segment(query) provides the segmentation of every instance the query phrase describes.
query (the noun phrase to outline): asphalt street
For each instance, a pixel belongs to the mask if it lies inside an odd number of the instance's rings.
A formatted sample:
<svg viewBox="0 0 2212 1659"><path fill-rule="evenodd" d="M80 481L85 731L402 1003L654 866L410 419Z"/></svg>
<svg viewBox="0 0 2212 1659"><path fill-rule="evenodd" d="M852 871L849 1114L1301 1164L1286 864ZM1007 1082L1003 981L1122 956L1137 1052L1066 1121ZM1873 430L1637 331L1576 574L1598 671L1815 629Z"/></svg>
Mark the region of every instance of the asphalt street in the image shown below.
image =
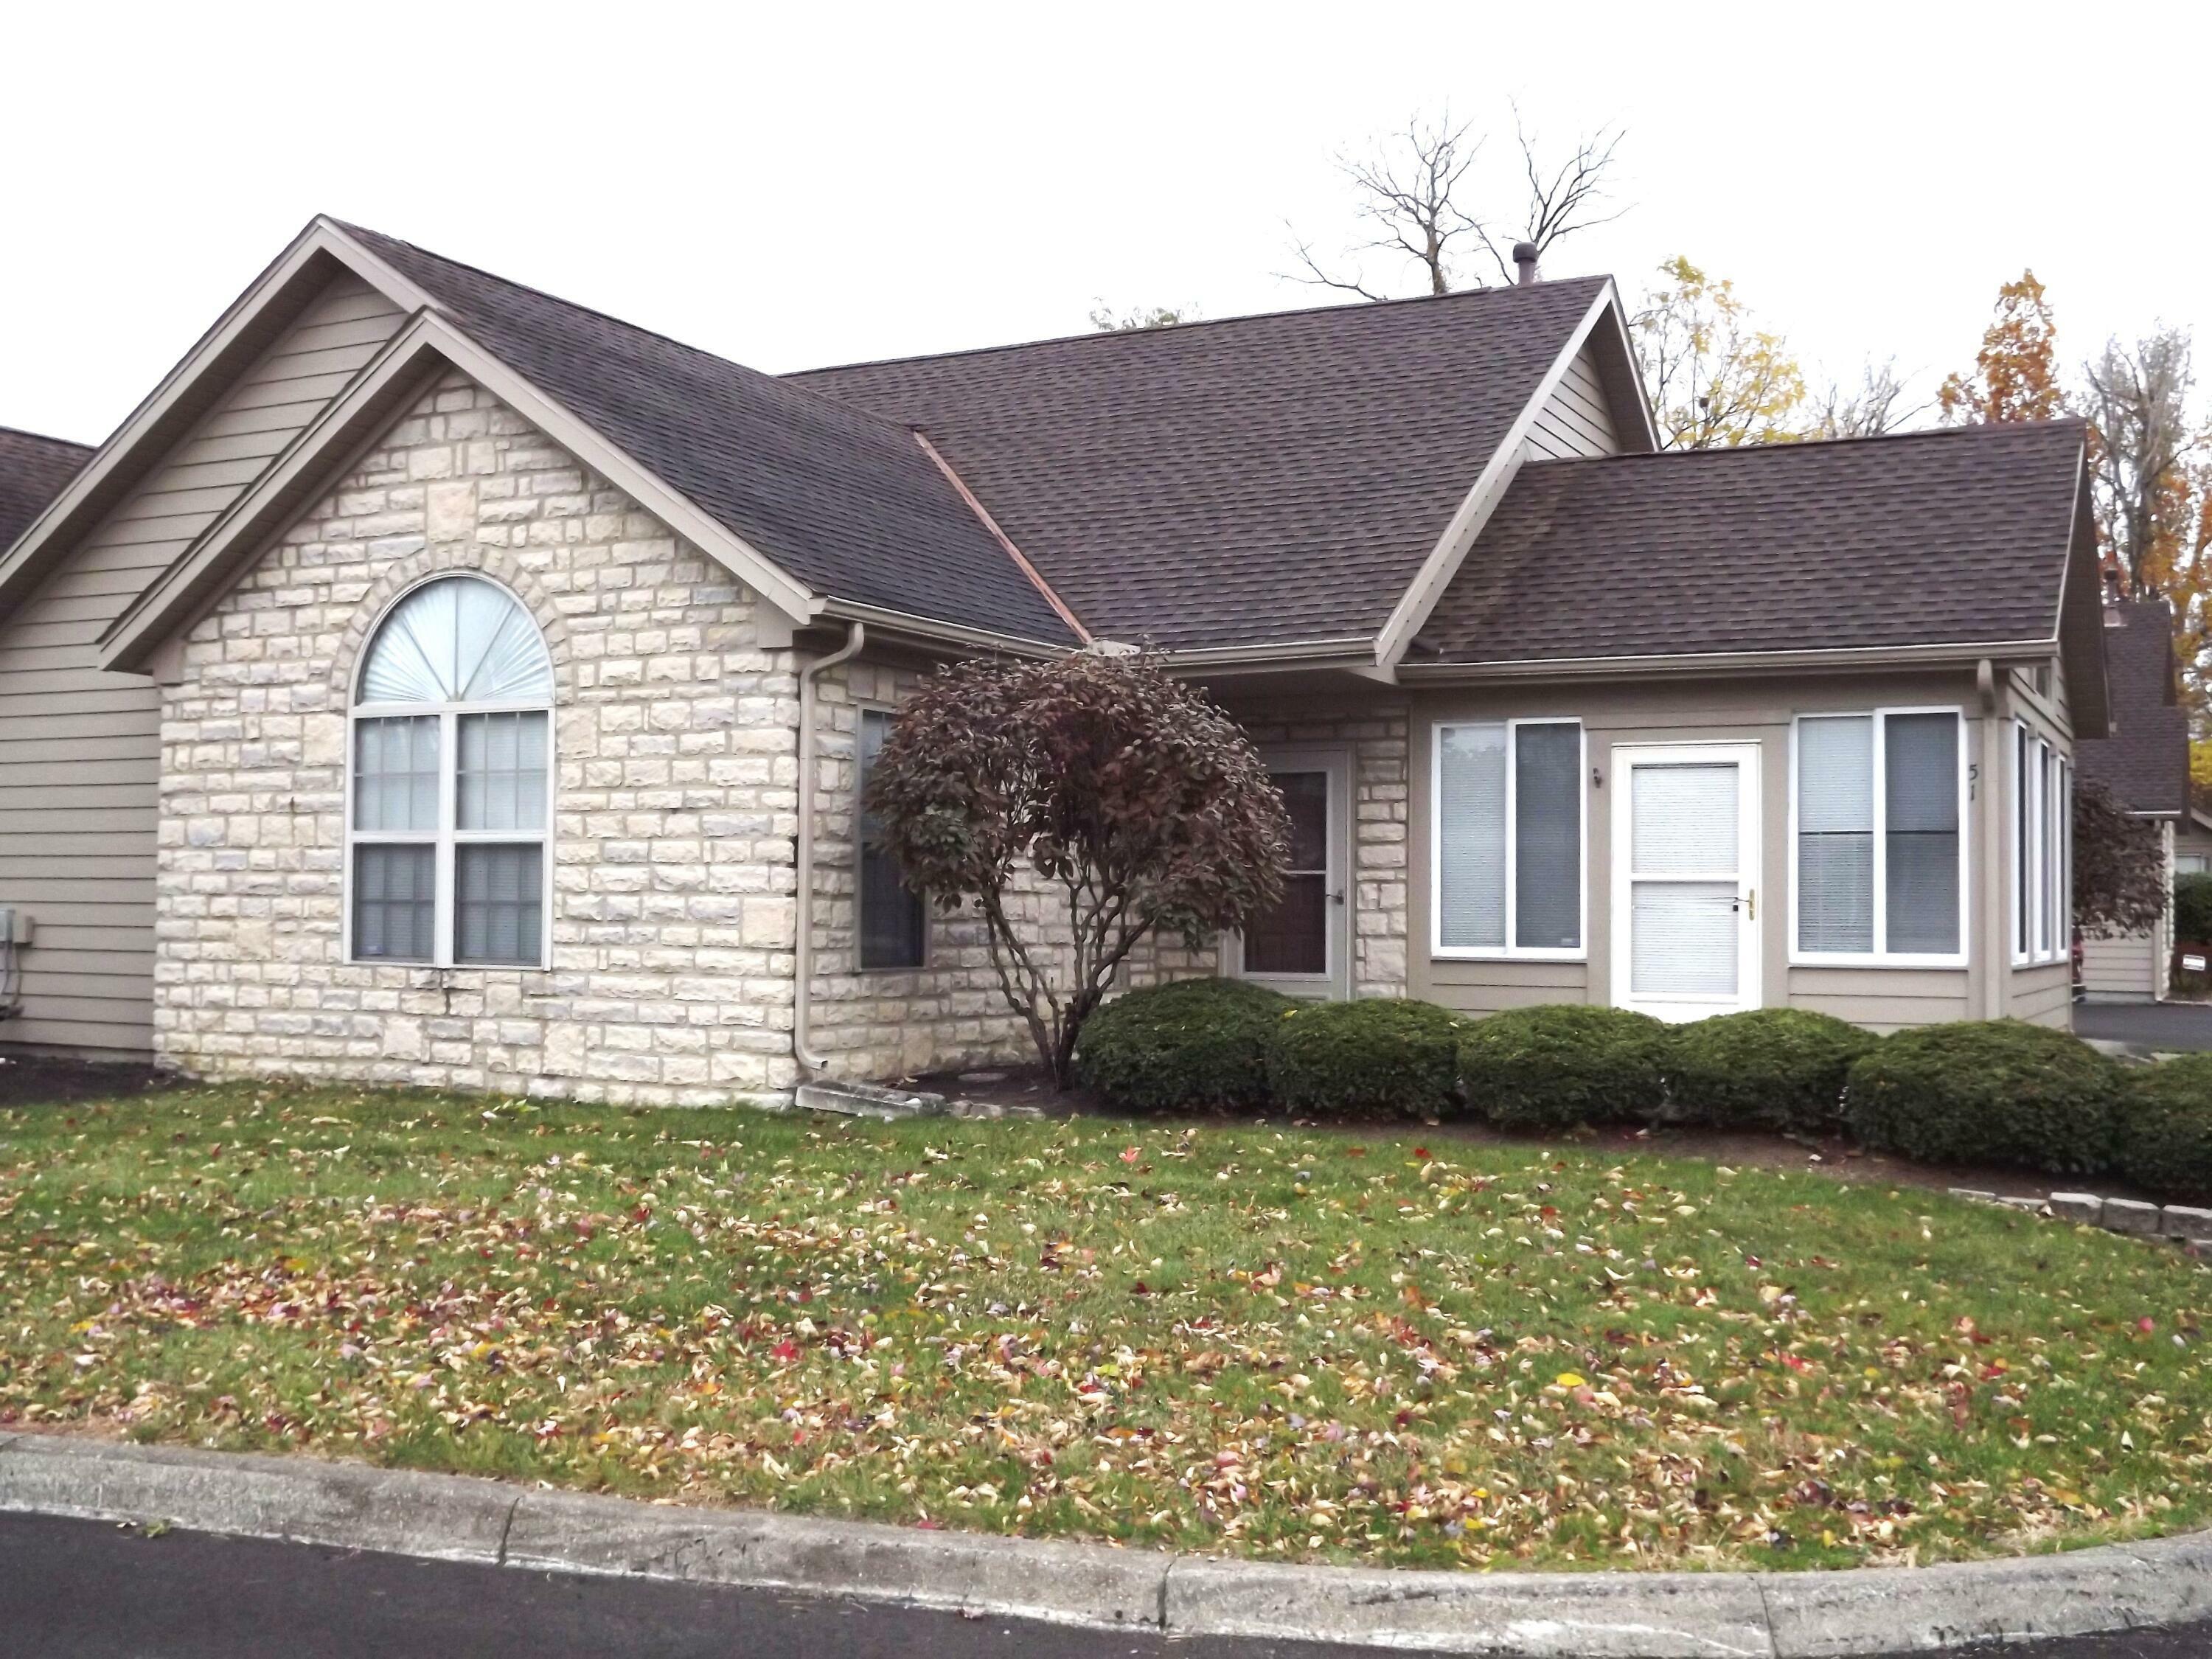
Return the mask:
<svg viewBox="0 0 2212 1659"><path fill-rule="evenodd" d="M1374 1650L1098 1632L740 1590L525 1571L171 1531L153 1535L104 1523L0 1515L0 1656L43 1659L362 1659L434 1655L448 1659L1372 1659ZM2203 1659L2212 1653L2212 1625L1977 1652L1976 1659L2002 1653L2039 1659Z"/></svg>

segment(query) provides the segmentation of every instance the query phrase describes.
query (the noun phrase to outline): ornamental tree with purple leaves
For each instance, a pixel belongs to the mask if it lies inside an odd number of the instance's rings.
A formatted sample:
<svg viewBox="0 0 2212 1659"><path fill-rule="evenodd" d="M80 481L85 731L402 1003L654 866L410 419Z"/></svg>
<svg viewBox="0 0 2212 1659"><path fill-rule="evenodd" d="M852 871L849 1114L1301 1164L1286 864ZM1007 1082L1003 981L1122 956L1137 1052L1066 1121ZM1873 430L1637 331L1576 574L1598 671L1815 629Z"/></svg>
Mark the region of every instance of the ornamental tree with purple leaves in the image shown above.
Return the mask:
<svg viewBox="0 0 2212 1659"><path fill-rule="evenodd" d="M1085 652L1044 663L980 659L943 668L899 712L872 771L869 799L908 887L948 914L972 903L985 921L993 965L1006 1000L1025 1022L1041 1060L1063 1090L1068 1085L1079 1034L1132 950L1155 933L1178 936L1194 949L1220 931L1237 928L1279 898L1290 829L1282 801L1250 739L1221 709L1147 657ZM1034 914L1022 895L1043 894L1043 927L1023 927L1017 914Z"/></svg>

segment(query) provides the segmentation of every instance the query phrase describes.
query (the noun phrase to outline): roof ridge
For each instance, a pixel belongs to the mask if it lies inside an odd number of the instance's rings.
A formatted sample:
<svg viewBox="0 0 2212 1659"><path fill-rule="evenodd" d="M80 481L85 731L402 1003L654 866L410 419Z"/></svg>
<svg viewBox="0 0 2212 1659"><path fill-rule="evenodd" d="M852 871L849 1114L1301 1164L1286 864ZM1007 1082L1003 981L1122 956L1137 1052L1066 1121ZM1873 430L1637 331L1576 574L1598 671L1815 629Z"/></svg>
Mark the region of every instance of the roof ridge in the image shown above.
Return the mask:
<svg viewBox="0 0 2212 1659"><path fill-rule="evenodd" d="M1530 458L1528 468L1595 466L1699 459L1714 459L1782 453L1805 453L1844 447L1906 441L1953 438L1968 434L2014 436L2087 428L2084 418L2069 415L2044 420L1975 422L1953 427L1923 428L1866 434L1780 439L1761 443L1619 453L1604 455Z"/></svg>
<svg viewBox="0 0 2212 1659"><path fill-rule="evenodd" d="M631 333L658 341L686 354L760 378L870 424L879 426L902 441L913 429L862 405L802 386L792 386L788 376L771 374L661 331L639 325L609 311L580 302L376 229L331 217L331 222L349 234L399 244L413 252L509 289L596 319Z"/></svg>
<svg viewBox="0 0 2212 1659"><path fill-rule="evenodd" d="M1185 337L1191 331L1233 325L1328 313L1370 313L1386 310L1582 286L1597 286L1613 281L1608 273L1547 280L1535 284L1506 284L1457 289L1443 295L1412 295L1377 301L1353 301L1291 307L1130 329L1095 330L933 352L853 360L785 372L775 377L786 381L864 368L988 356L1047 346L1115 342L1133 343L1152 336Z"/></svg>

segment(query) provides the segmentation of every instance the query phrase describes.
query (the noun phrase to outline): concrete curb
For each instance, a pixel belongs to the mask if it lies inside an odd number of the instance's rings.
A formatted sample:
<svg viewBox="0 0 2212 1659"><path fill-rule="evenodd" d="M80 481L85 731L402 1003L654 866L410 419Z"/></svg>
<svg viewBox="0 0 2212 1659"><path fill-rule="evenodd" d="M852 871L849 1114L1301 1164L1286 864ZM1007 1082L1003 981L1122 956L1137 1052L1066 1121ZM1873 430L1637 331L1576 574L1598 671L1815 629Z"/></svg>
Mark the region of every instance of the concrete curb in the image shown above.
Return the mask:
<svg viewBox="0 0 2212 1659"><path fill-rule="evenodd" d="M1279 1565L738 1511L659 1505L363 1466L19 1435L0 1437L0 1510L174 1525L195 1530L512 1567L806 1592L1098 1627L1146 1627L1176 1636L1243 1636L1520 1659L1826 1659L1939 1650L1979 1642L2073 1636L2212 1617L2212 1533L2056 1555L1920 1568L1794 1573L1458 1573Z"/></svg>

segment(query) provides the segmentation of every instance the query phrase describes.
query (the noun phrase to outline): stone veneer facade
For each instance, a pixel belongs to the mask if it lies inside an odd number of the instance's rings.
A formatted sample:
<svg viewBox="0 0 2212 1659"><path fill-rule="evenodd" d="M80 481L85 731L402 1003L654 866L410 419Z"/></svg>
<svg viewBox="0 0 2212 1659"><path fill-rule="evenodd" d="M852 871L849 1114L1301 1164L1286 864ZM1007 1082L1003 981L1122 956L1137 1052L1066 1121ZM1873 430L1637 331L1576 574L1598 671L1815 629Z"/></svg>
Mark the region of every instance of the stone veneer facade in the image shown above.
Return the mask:
<svg viewBox="0 0 2212 1659"><path fill-rule="evenodd" d="M480 387L455 374L441 381L188 631L179 682L164 689L155 1018L160 1058L197 1075L262 1073L551 1094L618 1103L704 1103L786 1096L799 1077L793 1054L799 658L761 642L757 600L728 573ZM343 961L345 773L351 684L373 627L403 591L441 571L477 571L514 590L543 629L554 664L556 796L550 969L415 968ZM919 676L863 658L822 677L819 713L812 1040L836 1076L873 1079L1024 1055L1027 1033L1001 1004L979 919L933 916L926 967L900 973L857 970L853 832L858 710L896 707ZM1355 994L1401 994L1406 985L1407 719L1401 706L1343 720L1252 721L1260 741L1343 744L1355 762ZM1131 982L1214 970L1215 952L1165 942L1132 966Z"/></svg>

